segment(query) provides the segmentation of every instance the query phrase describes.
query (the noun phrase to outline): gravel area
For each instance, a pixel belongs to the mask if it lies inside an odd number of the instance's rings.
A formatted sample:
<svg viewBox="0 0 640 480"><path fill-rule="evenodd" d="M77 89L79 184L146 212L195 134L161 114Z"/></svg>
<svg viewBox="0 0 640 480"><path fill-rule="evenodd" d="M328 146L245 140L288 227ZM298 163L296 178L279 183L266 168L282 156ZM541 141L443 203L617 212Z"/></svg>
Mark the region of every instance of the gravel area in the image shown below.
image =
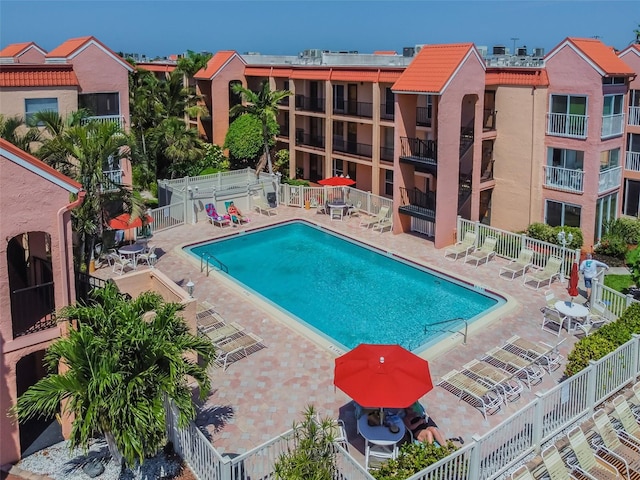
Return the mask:
<svg viewBox="0 0 640 480"><path fill-rule="evenodd" d="M21 460L17 465L20 469L30 472L48 476L55 480L88 480L92 478L84 472L82 467L92 461L100 461L104 467L104 472L95 478L102 480L143 480L172 479L179 475L181 470L181 459L176 456L169 456L162 452L156 456L146 460L141 467L132 470L127 468L123 473L119 466L110 460L106 441L94 441L87 453L80 449L69 450L68 441L64 441L39 451Z"/></svg>

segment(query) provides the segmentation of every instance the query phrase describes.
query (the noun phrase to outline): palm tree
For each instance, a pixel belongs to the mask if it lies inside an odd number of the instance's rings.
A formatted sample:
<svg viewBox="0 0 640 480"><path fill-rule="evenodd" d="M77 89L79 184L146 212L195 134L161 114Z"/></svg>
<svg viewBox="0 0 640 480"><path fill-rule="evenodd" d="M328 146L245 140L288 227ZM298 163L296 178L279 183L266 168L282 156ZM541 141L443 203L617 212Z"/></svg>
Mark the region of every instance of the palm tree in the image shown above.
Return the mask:
<svg viewBox="0 0 640 480"><path fill-rule="evenodd" d="M180 119L176 117L169 117L151 131L151 149L158 152L157 163L158 161L157 170L159 175L168 175L172 178L179 176L187 169L190 163L194 163L200 161L204 156L206 152L204 144L199 138L196 130L187 128L184 122Z"/></svg>
<svg viewBox="0 0 640 480"><path fill-rule="evenodd" d="M61 310L59 317L79 322L77 329L71 329L69 336L56 341L46 352L45 361L51 373L29 388L18 400L14 411L20 421L39 416L54 417L64 401L64 413L72 413L74 417L70 439L71 446L87 448L94 435L105 435L113 460L131 465L155 454L165 441L165 398L171 399L178 412L178 423L182 428L195 418L196 412L189 383L192 378L198 383L200 399L204 400L211 389L206 371L215 353L209 341L191 334L179 313L182 305L164 302L159 294L147 292L132 301L124 297L111 282L105 288L93 291L93 300L87 305L74 305ZM57 373L60 364L66 367L65 373ZM190 359L195 354L199 357L200 363Z"/></svg>
<svg viewBox="0 0 640 480"><path fill-rule="evenodd" d="M278 90L272 91L268 81L264 81L259 92L254 92L238 83L232 86L233 93L241 95L246 103L236 105L231 108L229 113L232 117L239 114L251 114L260 119L262 126L262 132L264 153L256 167L257 177L263 169L266 162L270 174L273 175L273 169L270 152L269 144L273 137L269 130L269 121L276 121L278 110L278 104L285 98L293 94L287 90Z"/></svg>
<svg viewBox="0 0 640 480"><path fill-rule="evenodd" d="M32 153L32 143L40 141L40 133L38 129L33 127L23 131L25 123L20 116L5 117L4 115L0 115L0 137L6 140L26 152Z"/></svg>

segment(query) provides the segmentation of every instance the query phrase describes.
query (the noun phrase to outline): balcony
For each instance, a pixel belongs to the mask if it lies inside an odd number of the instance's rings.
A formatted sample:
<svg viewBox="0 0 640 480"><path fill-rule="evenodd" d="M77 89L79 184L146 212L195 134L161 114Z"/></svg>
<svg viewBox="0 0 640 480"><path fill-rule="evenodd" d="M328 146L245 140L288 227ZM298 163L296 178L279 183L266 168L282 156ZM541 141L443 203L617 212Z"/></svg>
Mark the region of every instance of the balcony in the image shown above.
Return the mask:
<svg viewBox="0 0 640 480"><path fill-rule="evenodd" d="M583 115L552 113L548 113L547 135L583 139L587 137L588 117L589 116Z"/></svg>
<svg viewBox="0 0 640 480"><path fill-rule="evenodd" d="M573 193L583 193L584 189L584 172L581 170L570 169L552 166L545 166L545 177L544 186L553 189Z"/></svg>
<svg viewBox="0 0 640 480"><path fill-rule="evenodd" d="M621 179L622 167L618 166L601 171L599 175L599 184L598 193L602 193L614 189L619 188L621 184Z"/></svg>
<svg viewBox="0 0 640 480"><path fill-rule="evenodd" d="M305 146L324 149L325 145L325 137L317 135L313 135L306 133L300 132L296 132L296 145L301 146Z"/></svg>
<svg viewBox="0 0 640 480"><path fill-rule="evenodd" d="M12 318L13 338L16 338L39 331L55 327L56 326L54 292L54 283L51 282L11 291L11 312Z"/></svg>
<svg viewBox="0 0 640 480"><path fill-rule="evenodd" d="M302 95L296 95L295 100L295 106L296 110L325 113L325 102L324 98L309 97Z"/></svg>
<svg viewBox="0 0 640 480"><path fill-rule="evenodd" d="M394 120L394 104L389 104L383 103L382 105L381 103L380 118L383 120Z"/></svg>
<svg viewBox="0 0 640 480"><path fill-rule="evenodd" d="M124 172L120 169L115 170L111 170L103 171L103 182L101 186L103 192L114 192L119 190L123 184L123 180Z"/></svg>
<svg viewBox="0 0 640 480"><path fill-rule="evenodd" d="M394 147L381 146L380 149L380 159L384 161L388 161L393 162L394 158Z"/></svg>
<svg viewBox="0 0 640 480"><path fill-rule="evenodd" d="M124 129L125 124L124 117L120 115L107 115L105 116L92 116L82 119L82 124L85 125L90 122L107 123L117 123L120 129Z"/></svg>
<svg viewBox="0 0 640 480"><path fill-rule="evenodd" d="M431 111L432 111L431 107L416 107L416 125L420 126L431 127L432 123Z"/></svg>
<svg viewBox="0 0 640 480"><path fill-rule="evenodd" d="M640 107L638 106L630 106L629 108L628 119L628 125L633 126L640 126Z"/></svg>
<svg viewBox="0 0 640 480"><path fill-rule="evenodd" d="M614 136L618 136L622 134L624 130L624 114L618 114L614 115L603 115L602 121L601 138L606 138Z"/></svg>
<svg viewBox="0 0 640 480"><path fill-rule="evenodd" d="M408 189L401 187L400 190L401 203L398 209L399 213L409 215L409 216L425 220L435 222L436 198L435 192L423 192L418 189Z"/></svg>
<svg viewBox="0 0 640 480"><path fill-rule="evenodd" d="M640 172L640 152L626 151L626 158L625 169L631 171Z"/></svg>
<svg viewBox="0 0 640 480"><path fill-rule="evenodd" d="M406 163L414 165L417 169L427 171L433 173L437 173L437 143L432 140L424 140L417 138L401 137L401 146L400 161Z"/></svg>
<svg viewBox="0 0 640 480"><path fill-rule="evenodd" d="M333 114L337 115L354 116L364 118L372 118L373 114L372 109L373 104L366 102L360 102L345 100L342 101L334 100Z"/></svg>
<svg viewBox="0 0 640 480"><path fill-rule="evenodd" d="M334 152L346 153L346 154L359 156L366 157L371 160L372 152L372 145L368 144L363 144L334 137L333 142L333 148Z"/></svg>

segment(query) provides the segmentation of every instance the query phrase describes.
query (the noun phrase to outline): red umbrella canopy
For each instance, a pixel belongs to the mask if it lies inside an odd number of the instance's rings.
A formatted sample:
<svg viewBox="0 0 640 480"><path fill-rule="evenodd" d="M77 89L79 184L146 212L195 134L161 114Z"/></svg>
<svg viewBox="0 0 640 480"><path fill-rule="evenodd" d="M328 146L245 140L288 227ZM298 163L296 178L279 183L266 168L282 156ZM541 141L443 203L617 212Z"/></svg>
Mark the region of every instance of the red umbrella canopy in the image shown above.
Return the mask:
<svg viewBox="0 0 640 480"><path fill-rule="evenodd" d="M110 228L117 230L124 230L141 227L143 226L143 218L139 217L131 219L130 213L124 213L112 219L108 222ZM148 215L144 215L144 224L149 224L153 222L153 218Z"/></svg>
<svg viewBox="0 0 640 480"><path fill-rule="evenodd" d="M579 275L578 272L578 263L573 263L569 280L568 293L571 297L575 297L579 295L578 288Z"/></svg>
<svg viewBox="0 0 640 480"><path fill-rule="evenodd" d="M356 183L353 179L345 177L338 176L334 176L326 179L319 180L317 184L328 186L351 186Z"/></svg>
<svg viewBox="0 0 640 480"><path fill-rule="evenodd" d="M407 408L425 394L433 388L428 362L398 345L361 344L349 352L335 359L334 384L361 406L372 408Z"/></svg>

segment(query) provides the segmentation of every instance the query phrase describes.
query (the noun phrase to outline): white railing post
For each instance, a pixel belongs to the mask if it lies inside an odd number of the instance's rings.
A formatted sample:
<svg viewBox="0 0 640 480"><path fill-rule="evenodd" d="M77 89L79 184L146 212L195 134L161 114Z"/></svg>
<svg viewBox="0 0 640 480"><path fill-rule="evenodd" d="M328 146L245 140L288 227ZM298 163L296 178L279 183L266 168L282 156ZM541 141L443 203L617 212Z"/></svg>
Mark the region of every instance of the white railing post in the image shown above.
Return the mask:
<svg viewBox="0 0 640 480"><path fill-rule="evenodd" d="M589 415L593 414L596 400L596 376L597 370L595 366L599 363L593 360L589 360L589 369L587 377L587 387L586 396L587 394L586 404L589 405Z"/></svg>
<svg viewBox="0 0 640 480"><path fill-rule="evenodd" d="M190 195L189 178L188 176L185 177L185 181L184 203L183 209L184 207L184 220L186 224L188 220L188 202L187 200Z"/></svg>
<svg viewBox="0 0 640 480"><path fill-rule="evenodd" d="M457 217L456 237L456 243L461 241L462 237L463 237L462 230L462 224L461 217L459 214Z"/></svg>
<svg viewBox="0 0 640 480"><path fill-rule="evenodd" d="M471 437L475 442L469 456L468 473L466 478L471 479L476 479L480 478L480 467L481 461L480 454L482 438L479 435L475 434Z"/></svg>
<svg viewBox="0 0 640 480"><path fill-rule="evenodd" d="M481 245L480 236L479 238L480 232L480 222L478 221L477 220L474 224L474 232L476 236L476 246L477 246Z"/></svg>
<svg viewBox="0 0 640 480"><path fill-rule="evenodd" d="M625 295L626 303L625 307L628 307L633 303L634 299L633 295L629 294Z"/></svg>
<svg viewBox="0 0 640 480"><path fill-rule="evenodd" d="M220 480L234 480L232 473L232 465L231 458L226 455L222 458L222 462L220 466Z"/></svg>
<svg viewBox="0 0 640 480"><path fill-rule="evenodd" d="M543 434L544 408L544 400L543 402L544 394L541 392L536 392L536 397L535 401L534 414L533 428L532 437L532 444L534 449L537 454L539 454L541 450L541 442Z"/></svg>
<svg viewBox="0 0 640 480"><path fill-rule="evenodd" d="M640 372L640 335L633 333L632 336L632 340L635 340L632 348L633 352L632 357L632 362L633 382L635 383L638 379L638 375Z"/></svg>

